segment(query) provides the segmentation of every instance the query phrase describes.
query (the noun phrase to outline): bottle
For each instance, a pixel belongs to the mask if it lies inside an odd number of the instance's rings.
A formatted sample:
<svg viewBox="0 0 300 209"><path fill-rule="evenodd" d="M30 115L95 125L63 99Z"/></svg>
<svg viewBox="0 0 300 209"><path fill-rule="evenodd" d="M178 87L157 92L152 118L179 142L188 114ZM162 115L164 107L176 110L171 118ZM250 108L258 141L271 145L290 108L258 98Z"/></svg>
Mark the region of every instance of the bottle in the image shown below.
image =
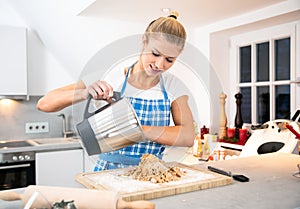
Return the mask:
<svg viewBox="0 0 300 209"><path fill-rule="evenodd" d="M198 131L198 126L196 122L194 122L194 126L195 136L193 148L193 156L198 157L202 157L202 143L201 138Z"/></svg>
<svg viewBox="0 0 300 209"><path fill-rule="evenodd" d="M196 135L195 137L193 149L193 156L198 157L202 157L203 153L202 147L202 143L201 139L199 135Z"/></svg>
<svg viewBox="0 0 300 209"><path fill-rule="evenodd" d="M209 134L205 134L204 137L203 151L203 155L208 158L209 157L211 153L210 149Z"/></svg>
<svg viewBox="0 0 300 209"><path fill-rule="evenodd" d="M208 134L209 132L209 128L206 128L205 124L200 130L201 135L201 139L204 139L204 134Z"/></svg>

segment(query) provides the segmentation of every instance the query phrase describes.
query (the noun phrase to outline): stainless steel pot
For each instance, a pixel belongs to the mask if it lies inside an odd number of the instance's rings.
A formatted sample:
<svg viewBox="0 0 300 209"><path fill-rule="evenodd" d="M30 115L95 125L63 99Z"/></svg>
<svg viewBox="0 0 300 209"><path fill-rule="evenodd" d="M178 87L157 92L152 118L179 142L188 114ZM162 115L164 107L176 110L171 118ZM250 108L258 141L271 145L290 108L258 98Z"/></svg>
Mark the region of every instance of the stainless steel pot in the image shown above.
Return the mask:
<svg viewBox="0 0 300 209"><path fill-rule="evenodd" d="M108 104L93 112L89 112L89 108L92 97L89 97L85 108L84 117L83 121L79 123L76 127L84 147L88 155L92 155L109 152L115 150L129 146L138 142L145 141L145 140L140 123L134 110L127 98L121 98L119 92L114 92L113 102Z"/></svg>

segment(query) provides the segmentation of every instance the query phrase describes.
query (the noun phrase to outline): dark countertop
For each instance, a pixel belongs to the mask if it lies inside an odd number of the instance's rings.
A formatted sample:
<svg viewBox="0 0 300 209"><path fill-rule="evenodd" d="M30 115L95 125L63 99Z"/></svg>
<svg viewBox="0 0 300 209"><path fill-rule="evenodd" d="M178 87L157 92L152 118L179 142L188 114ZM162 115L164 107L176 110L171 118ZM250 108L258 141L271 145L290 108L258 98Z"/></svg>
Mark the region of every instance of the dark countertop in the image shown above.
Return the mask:
<svg viewBox="0 0 300 209"><path fill-rule="evenodd" d="M285 209L300 209L300 179L293 176L292 174L298 172L297 165L300 161L300 156L294 154L272 153L271 154L220 161L203 163L193 166L206 169L208 165L210 165L227 171L231 171L235 174L242 174L250 177L250 182L243 183L236 181L232 184L225 186L208 189L166 197L150 200L156 204L156 209L176 208L177 209L197 209L201 208L210 209L242 209L246 208L265 209L272 209L276 208ZM21 209L21 201L9 202L0 201L0 209ZM22 193L23 189L18 189L17 191Z"/></svg>

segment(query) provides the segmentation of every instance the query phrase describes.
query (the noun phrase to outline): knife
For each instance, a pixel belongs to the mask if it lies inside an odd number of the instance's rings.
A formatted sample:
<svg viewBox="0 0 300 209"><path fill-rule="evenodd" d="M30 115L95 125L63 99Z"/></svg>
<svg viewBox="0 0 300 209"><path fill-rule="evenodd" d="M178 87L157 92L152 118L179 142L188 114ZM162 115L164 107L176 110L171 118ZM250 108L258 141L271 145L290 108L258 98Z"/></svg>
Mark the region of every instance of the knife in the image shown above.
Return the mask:
<svg viewBox="0 0 300 209"><path fill-rule="evenodd" d="M249 178L247 176L236 174L238 175L232 175L232 173L230 171L228 172L225 171L211 166L208 166L208 168L210 171L218 173L224 175L231 177L235 180L242 182L249 182Z"/></svg>

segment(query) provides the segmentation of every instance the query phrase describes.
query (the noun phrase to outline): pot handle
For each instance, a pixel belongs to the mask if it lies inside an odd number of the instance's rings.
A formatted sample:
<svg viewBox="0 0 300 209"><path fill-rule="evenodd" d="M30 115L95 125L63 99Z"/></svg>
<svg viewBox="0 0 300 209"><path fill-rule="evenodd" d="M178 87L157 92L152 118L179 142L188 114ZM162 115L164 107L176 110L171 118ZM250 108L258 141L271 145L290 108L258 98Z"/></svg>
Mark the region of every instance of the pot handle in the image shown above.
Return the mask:
<svg viewBox="0 0 300 209"><path fill-rule="evenodd" d="M100 108L94 112L89 112L89 106L92 98L93 98L90 94L89 96L85 107L84 115L84 119L86 119L95 114L102 111L104 109L108 106L111 104L109 104L105 105ZM113 92L113 96L112 98L114 99L114 103L115 102L121 99L122 97L121 98L121 93L116 91Z"/></svg>

